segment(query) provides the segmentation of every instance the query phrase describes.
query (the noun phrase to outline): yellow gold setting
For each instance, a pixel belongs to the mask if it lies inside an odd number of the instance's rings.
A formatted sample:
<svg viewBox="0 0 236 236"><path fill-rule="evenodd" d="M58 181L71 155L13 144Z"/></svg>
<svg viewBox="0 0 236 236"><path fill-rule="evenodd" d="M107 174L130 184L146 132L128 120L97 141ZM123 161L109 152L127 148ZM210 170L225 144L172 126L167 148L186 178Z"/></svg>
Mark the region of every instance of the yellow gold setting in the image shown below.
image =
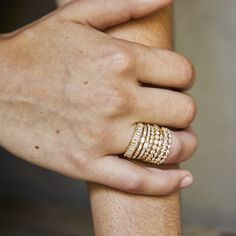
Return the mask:
<svg viewBox="0 0 236 236"><path fill-rule="evenodd" d="M143 160L141 161L152 163L159 165L164 163L170 153L172 142L172 133L168 128L164 127L159 127L158 125L146 124L140 122L136 124L135 130L132 137L128 147L124 155L126 157L130 159Z"/></svg>

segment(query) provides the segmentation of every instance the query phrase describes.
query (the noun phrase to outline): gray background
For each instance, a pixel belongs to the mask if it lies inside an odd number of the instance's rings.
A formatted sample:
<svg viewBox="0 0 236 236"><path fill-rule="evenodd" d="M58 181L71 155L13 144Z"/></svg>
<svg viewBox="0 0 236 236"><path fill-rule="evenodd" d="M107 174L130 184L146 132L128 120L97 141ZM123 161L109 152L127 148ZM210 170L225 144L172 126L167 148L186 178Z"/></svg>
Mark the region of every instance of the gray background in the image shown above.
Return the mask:
<svg viewBox="0 0 236 236"><path fill-rule="evenodd" d="M203 225L224 228L236 228L236 114L236 107L235 103L236 99L236 80L235 76L236 72L236 2L235 0L180 0L175 3L176 27L176 47L178 51L190 57L197 69L197 82L193 92L197 100L199 108L198 116L195 126L200 138L200 147L194 158L188 163L184 165L192 171L195 177L195 183L192 188L184 192L184 218L186 223Z"/></svg>
<svg viewBox="0 0 236 236"><path fill-rule="evenodd" d="M176 50L191 58L197 69L197 83L192 92L198 101L199 109L197 121L194 125L200 138L200 147L193 159L183 166L192 171L195 177L195 182L192 188L183 192L183 208L184 224L186 228L208 228L206 235L215 235L215 229L225 230L236 229L236 123L235 94L236 84L235 76L236 72L235 60L236 56L236 18L236 0L176 0L175 5ZM0 235L92 235L92 224L86 187L84 183L66 178L31 165L13 157L1 149L0 154ZM16 0L14 1L1 1L0 6L0 22L1 32L6 32L32 21L55 7L53 1L45 0L38 1ZM185 230L190 235L203 235L203 231L198 231L194 234L191 230Z"/></svg>

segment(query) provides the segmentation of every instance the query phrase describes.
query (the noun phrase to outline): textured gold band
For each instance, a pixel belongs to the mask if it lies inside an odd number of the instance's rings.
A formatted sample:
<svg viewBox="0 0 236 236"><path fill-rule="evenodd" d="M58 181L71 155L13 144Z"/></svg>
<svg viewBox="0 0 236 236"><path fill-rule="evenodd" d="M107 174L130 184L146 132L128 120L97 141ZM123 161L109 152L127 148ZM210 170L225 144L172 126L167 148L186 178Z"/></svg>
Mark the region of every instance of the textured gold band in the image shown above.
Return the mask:
<svg viewBox="0 0 236 236"><path fill-rule="evenodd" d="M124 155L125 156L129 158L131 158L133 155L138 145L141 138L144 126L144 124L142 123L137 123L136 126L135 130L129 145Z"/></svg>
<svg viewBox="0 0 236 236"><path fill-rule="evenodd" d="M124 156L131 159L141 160L145 162L153 163L159 165L164 163L168 156L170 152L172 143L172 136L171 132L168 128L164 127L160 127L157 125L147 124L138 122L136 125L135 130L132 137Z"/></svg>

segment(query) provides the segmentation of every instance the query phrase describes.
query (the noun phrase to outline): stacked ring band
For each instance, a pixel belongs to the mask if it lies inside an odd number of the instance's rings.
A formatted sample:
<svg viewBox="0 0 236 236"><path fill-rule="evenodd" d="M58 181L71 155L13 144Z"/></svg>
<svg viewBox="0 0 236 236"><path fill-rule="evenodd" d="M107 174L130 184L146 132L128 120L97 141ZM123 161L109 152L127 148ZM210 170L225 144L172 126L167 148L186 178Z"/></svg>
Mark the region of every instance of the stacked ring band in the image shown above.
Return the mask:
<svg viewBox="0 0 236 236"><path fill-rule="evenodd" d="M126 157L130 159L142 160L142 161L151 163L159 165L164 163L168 156L170 152L172 143L172 136L171 131L167 128L163 127L159 127L158 125L145 124L140 122L136 124L135 130L132 137L128 147L124 155Z"/></svg>

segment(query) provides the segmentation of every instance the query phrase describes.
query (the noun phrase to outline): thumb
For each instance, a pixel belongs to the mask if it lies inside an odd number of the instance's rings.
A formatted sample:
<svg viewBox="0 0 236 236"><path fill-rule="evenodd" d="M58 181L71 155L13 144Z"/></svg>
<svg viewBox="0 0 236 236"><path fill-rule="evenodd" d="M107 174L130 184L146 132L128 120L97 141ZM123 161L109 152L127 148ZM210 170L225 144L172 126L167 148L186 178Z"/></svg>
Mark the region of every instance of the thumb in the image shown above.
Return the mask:
<svg viewBox="0 0 236 236"><path fill-rule="evenodd" d="M61 10L62 16L69 20L73 21L77 23L86 24L90 26L99 30L104 30L109 27L134 19L140 18L146 16L171 3L172 0L75 0L70 3L64 6Z"/></svg>

